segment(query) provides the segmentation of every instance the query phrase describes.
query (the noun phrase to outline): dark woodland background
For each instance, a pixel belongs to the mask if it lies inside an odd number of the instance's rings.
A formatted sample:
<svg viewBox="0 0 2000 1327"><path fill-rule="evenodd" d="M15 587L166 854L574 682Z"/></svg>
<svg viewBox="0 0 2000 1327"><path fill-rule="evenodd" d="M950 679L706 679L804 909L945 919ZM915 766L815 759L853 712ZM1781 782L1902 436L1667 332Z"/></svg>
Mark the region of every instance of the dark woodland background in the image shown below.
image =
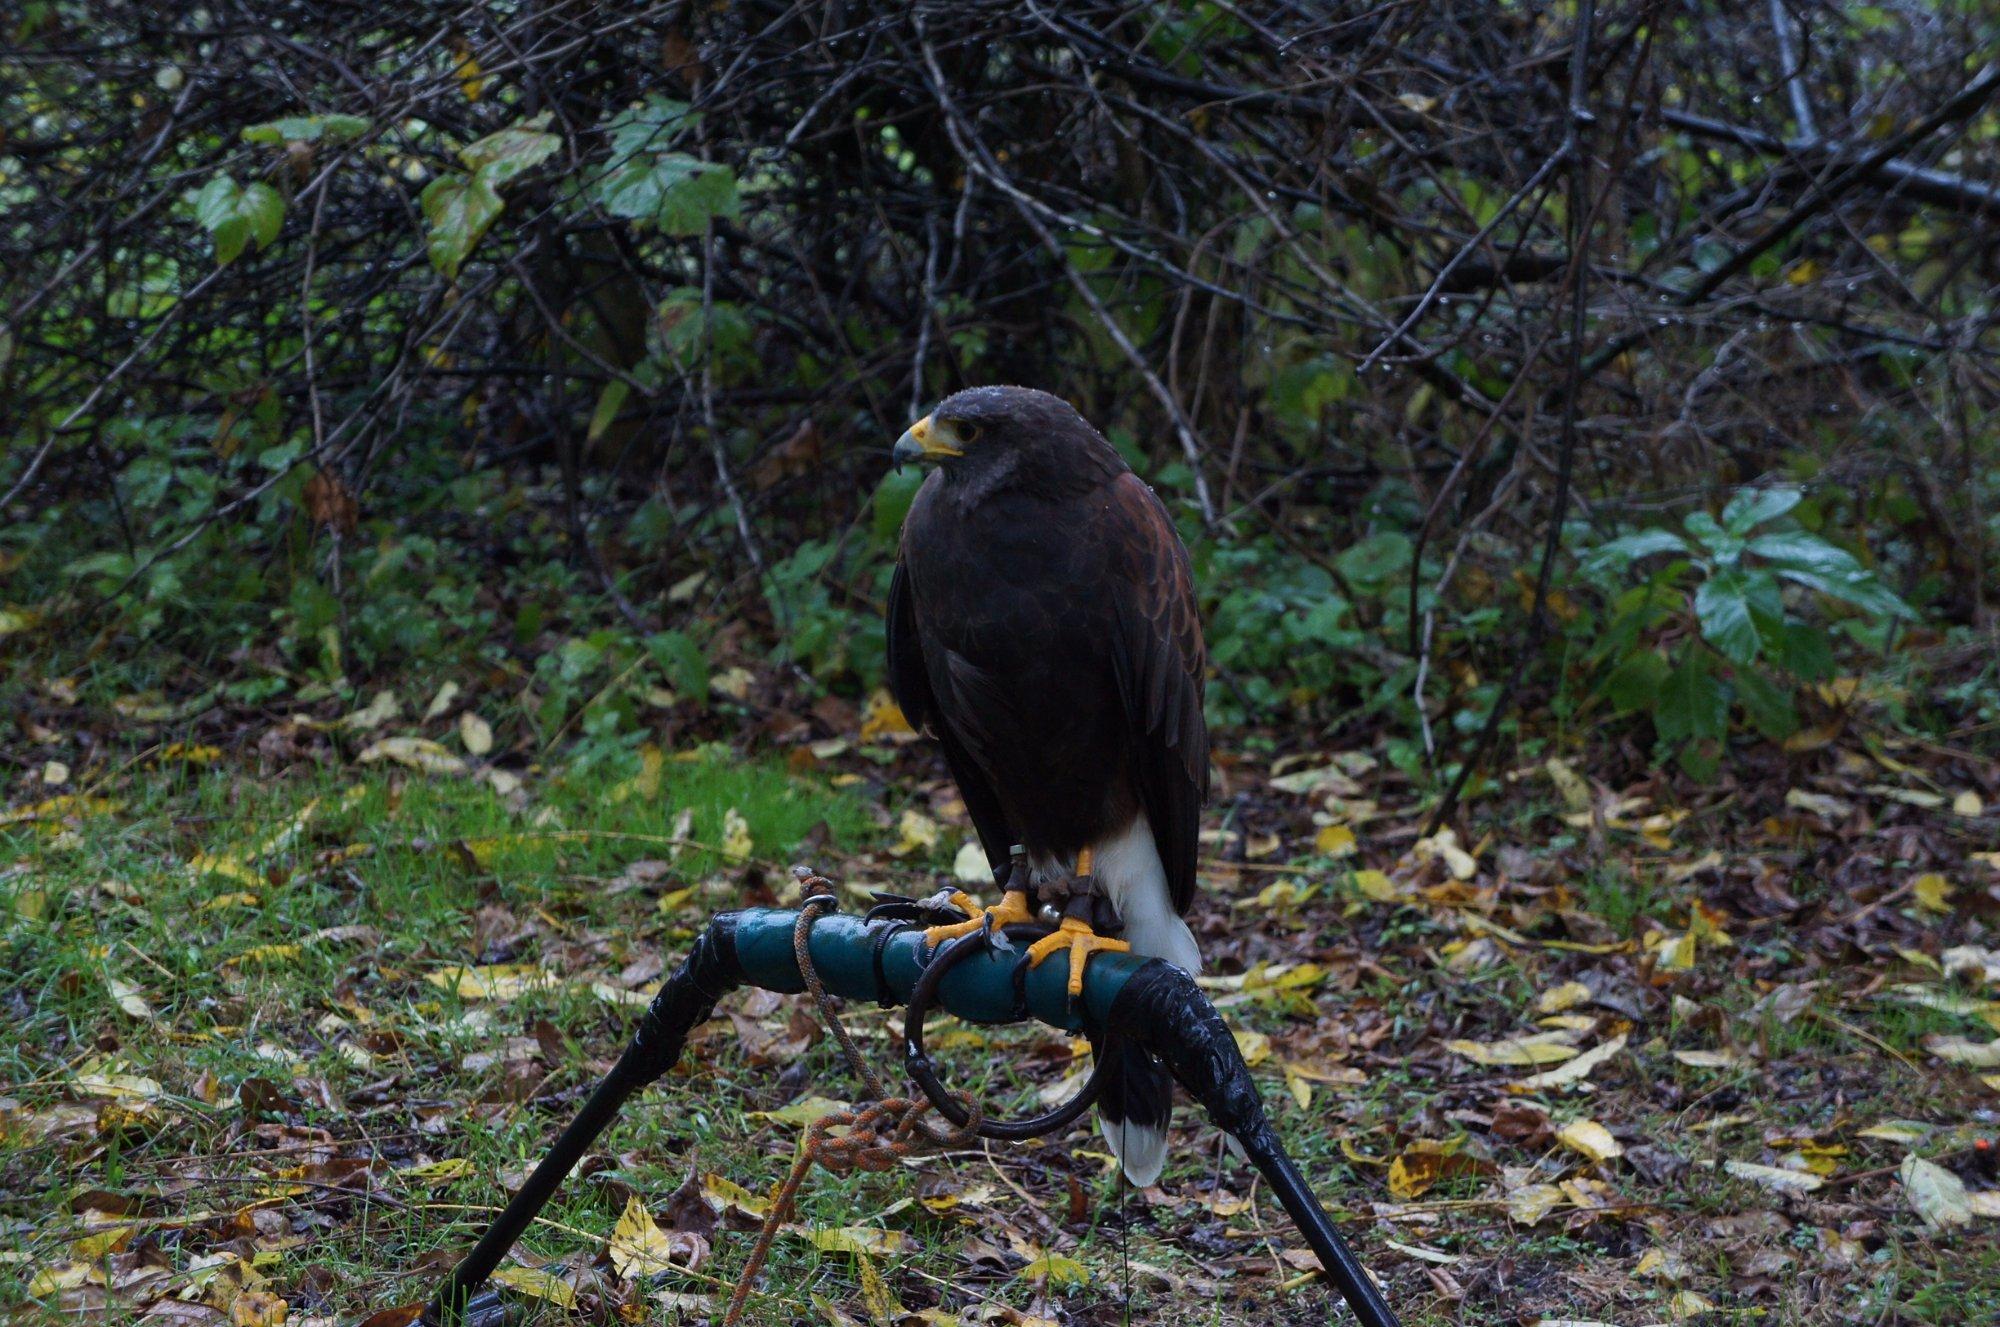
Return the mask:
<svg viewBox="0 0 2000 1327"><path fill-rule="evenodd" d="M499 669L520 687L522 724L629 737L649 686L698 700L668 721L701 728L711 674L745 664L784 694L862 696L879 680L879 609L898 522L917 477L886 475L886 444L932 401L966 383L1027 382L1071 397L1167 496L1196 554L1217 668L1216 721L1280 720L1320 739L1380 739L1414 778L1448 774L1514 681L1518 711L1597 724L1631 763L1672 759L1710 779L1734 731L1782 741L1820 716L1814 685L1870 671L1895 719L1992 740L1996 214L2000 158L1990 11L1983 4L1691 4L1537 5L590 4L220 3L200 8L30 2L12 14L0 159L0 513L6 649L39 640L107 688L229 708L421 670Z"/></svg>

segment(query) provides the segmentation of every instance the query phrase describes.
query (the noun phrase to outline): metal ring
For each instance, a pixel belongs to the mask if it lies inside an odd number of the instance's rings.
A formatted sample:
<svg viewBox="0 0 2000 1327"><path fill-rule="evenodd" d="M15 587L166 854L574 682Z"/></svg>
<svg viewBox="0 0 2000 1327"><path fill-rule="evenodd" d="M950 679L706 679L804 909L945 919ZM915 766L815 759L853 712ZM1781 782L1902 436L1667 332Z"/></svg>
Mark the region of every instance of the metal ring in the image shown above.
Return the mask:
<svg viewBox="0 0 2000 1327"><path fill-rule="evenodd" d="M934 953L920 974L907 1002L904 1032L906 1071L942 1116L962 1129L970 1118L940 1081L926 1052L923 1039L923 1019L935 998L939 983L950 968L989 942L987 928L951 940ZM1089 1078L1075 1096L1047 1113L1016 1121L980 1120L976 1130L979 1136L997 1140L1020 1141L1039 1137L1067 1127L1095 1103L1101 1090L1100 1077L1102 1061L1095 1061Z"/></svg>

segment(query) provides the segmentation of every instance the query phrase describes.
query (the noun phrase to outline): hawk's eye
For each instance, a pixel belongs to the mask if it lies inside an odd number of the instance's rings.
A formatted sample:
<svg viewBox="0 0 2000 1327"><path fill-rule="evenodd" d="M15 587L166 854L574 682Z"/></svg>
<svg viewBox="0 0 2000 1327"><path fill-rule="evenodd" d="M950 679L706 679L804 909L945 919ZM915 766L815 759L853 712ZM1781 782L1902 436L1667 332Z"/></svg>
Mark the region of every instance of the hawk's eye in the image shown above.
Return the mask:
<svg viewBox="0 0 2000 1327"><path fill-rule="evenodd" d="M980 437L981 429L978 424L961 420L953 422L953 433L961 446L973 443Z"/></svg>

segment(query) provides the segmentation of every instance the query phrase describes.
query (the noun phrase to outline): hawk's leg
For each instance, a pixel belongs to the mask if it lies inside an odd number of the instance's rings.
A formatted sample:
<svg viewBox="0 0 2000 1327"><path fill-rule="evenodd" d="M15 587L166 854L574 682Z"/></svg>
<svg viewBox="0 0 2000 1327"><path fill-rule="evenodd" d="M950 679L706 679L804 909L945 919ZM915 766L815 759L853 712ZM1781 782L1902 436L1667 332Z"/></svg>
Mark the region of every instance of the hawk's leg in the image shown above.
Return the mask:
<svg viewBox="0 0 2000 1327"><path fill-rule="evenodd" d="M1071 891L1065 904L1064 915L1054 932L1032 943L1027 950L1029 964L1036 967L1055 953L1067 951L1069 959L1067 990L1071 998L1080 997L1086 965L1091 954L1098 952L1130 952L1129 942L1100 935L1091 922L1097 900L1090 890L1091 849L1086 847L1079 853Z"/></svg>

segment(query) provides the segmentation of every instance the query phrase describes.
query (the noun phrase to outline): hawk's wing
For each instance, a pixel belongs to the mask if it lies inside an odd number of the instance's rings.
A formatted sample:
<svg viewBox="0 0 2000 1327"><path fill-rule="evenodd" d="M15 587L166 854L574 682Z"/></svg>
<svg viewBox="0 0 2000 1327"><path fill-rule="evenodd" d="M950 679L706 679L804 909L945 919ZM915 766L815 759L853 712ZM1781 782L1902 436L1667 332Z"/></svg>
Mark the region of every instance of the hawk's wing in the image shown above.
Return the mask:
<svg viewBox="0 0 2000 1327"><path fill-rule="evenodd" d="M892 575L886 624L889 689L912 728L930 733L939 739L952 777L965 803L990 865L996 868L1007 861L1013 843L998 798L979 762L944 717L935 694L917 623L905 565L899 557ZM951 659L937 661L949 666Z"/></svg>
<svg viewBox="0 0 2000 1327"><path fill-rule="evenodd" d="M1149 486L1129 472L1109 484L1113 578L1108 593L1114 612L1111 646L1119 697L1130 727L1133 775L1163 863L1174 908L1185 914L1195 892L1200 809L1207 792L1209 747L1203 710L1205 650L1187 554L1168 513Z"/></svg>

